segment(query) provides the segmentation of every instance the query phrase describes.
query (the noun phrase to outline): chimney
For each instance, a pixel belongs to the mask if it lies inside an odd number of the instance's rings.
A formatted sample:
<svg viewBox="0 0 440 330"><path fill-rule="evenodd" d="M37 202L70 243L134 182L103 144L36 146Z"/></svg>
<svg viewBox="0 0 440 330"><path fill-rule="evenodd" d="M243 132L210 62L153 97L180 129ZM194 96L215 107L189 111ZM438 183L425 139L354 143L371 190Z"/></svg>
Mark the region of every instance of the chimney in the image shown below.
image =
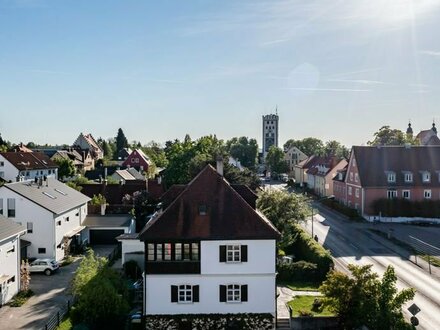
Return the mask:
<svg viewBox="0 0 440 330"><path fill-rule="evenodd" d="M223 177L223 158L221 156L217 156L217 158L216 169L219 175Z"/></svg>

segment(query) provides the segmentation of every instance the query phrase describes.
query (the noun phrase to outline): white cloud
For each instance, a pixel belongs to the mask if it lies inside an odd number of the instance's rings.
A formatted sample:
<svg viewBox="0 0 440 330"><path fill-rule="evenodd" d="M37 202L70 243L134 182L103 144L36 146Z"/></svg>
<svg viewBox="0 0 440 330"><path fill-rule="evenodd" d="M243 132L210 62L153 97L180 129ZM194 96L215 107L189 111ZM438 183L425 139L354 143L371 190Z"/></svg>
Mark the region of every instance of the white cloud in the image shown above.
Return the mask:
<svg viewBox="0 0 440 330"><path fill-rule="evenodd" d="M436 57L440 57L440 51L424 50L420 50L419 53L425 55Z"/></svg>

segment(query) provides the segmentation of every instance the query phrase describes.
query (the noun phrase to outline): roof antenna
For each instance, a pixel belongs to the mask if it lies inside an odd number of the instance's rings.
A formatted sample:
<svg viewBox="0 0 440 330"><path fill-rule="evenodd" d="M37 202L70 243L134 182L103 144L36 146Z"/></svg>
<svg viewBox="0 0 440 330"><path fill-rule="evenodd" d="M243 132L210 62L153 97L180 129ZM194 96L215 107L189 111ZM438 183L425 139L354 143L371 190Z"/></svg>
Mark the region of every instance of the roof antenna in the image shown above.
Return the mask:
<svg viewBox="0 0 440 330"><path fill-rule="evenodd" d="M277 104L276 106L276 115L278 115Z"/></svg>

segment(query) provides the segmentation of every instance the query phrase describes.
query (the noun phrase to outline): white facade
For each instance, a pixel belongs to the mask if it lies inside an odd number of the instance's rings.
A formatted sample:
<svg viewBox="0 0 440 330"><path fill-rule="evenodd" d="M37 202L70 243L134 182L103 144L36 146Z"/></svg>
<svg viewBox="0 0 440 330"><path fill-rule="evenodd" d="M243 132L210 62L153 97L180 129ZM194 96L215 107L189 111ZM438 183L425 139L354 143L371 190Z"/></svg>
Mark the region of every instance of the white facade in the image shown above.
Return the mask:
<svg viewBox="0 0 440 330"><path fill-rule="evenodd" d="M275 276L276 278L275 261L276 247L275 240L262 240L200 241L200 274L146 274L145 279L146 291L145 314L198 314L221 313L270 313L275 316L276 291ZM199 302L172 302L171 287L182 285L199 286ZM220 246L229 245L247 246L247 261L239 262L221 262L219 256ZM220 286L227 286L234 285L247 286L247 301L220 302Z"/></svg>
<svg viewBox="0 0 440 330"><path fill-rule="evenodd" d="M289 172L293 174L295 170L295 165L296 165L300 162L308 158L309 157L296 147L293 146L286 151L285 152L285 158L284 158L289 168Z"/></svg>
<svg viewBox="0 0 440 330"><path fill-rule="evenodd" d="M57 260L64 258L63 240L65 235L79 228L87 215L87 202L60 214L55 214L41 206L11 190L3 186L0 189L0 201L3 207L3 215L27 228L27 232L23 238L31 242L31 244L27 249L27 257L46 258L53 258ZM14 200L15 204L15 216L8 216L8 199Z"/></svg>
<svg viewBox="0 0 440 330"><path fill-rule="evenodd" d="M144 247L144 243L137 239L118 239L121 243L121 251L122 265L124 265L126 261L132 260L136 261L141 269L145 268L144 267L144 258L145 254Z"/></svg>
<svg viewBox="0 0 440 330"><path fill-rule="evenodd" d="M16 182L18 177L20 177L20 181L34 180L37 177L44 177L44 176L53 178L58 179L58 169L54 168L53 169L23 170L19 170L4 157L0 154L0 178L6 181Z"/></svg>
<svg viewBox="0 0 440 330"><path fill-rule="evenodd" d="M16 234L6 239L0 241L0 306L8 302L20 289L20 234Z"/></svg>

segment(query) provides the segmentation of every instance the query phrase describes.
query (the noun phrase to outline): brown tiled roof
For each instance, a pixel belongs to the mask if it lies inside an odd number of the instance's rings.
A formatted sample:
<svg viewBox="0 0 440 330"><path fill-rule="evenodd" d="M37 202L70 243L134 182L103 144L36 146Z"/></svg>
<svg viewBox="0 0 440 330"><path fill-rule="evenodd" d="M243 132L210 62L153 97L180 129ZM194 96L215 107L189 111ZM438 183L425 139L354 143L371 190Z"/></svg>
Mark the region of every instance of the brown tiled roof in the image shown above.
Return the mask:
<svg viewBox="0 0 440 330"><path fill-rule="evenodd" d="M295 167L298 167L306 170L314 166L323 159L322 158L322 157L312 155L306 159L298 163Z"/></svg>
<svg viewBox="0 0 440 330"><path fill-rule="evenodd" d="M6 152L0 154L7 160L15 167L19 170L27 170L42 169L59 168L49 157L42 153L36 152Z"/></svg>
<svg viewBox="0 0 440 330"><path fill-rule="evenodd" d="M32 150L28 148L22 143L21 143L17 145L12 147L11 150L8 151L12 152L33 152Z"/></svg>
<svg viewBox="0 0 440 330"><path fill-rule="evenodd" d="M353 151L359 173L361 183L363 187L377 187L410 186L440 187L439 177L440 165L440 146L412 146L408 147L402 146L383 146L379 147L359 146L354 146ZM387 183L387 171L395 172L396 176L396 183ZM422 182L422 171L430 172L431 178L431 183L426 183ZM404 172L411 172L413 175L413 183L408 183L404 182Z"/></svg>
<svg viewBox="0 0 440 330"><path fill-rule="evenodd" d="M313 165L309 166L309 169L307 170L307 174L322 176L325 176L329 172L336 166L338 165L341 160L338 158L334 156L331 156L327 157L316 157L313 161ZM323 172L319 172L319 167L317 166L324 166L328 169L324 174Z"/></svg>
<svg viewBox="0 0 440 330"><path fill-rule="evenodd" d="M244 239L278 239L281 235L272 224L249 205L211 165L207 165L187 186L183 192L157 217L150 221L143 229L140 236L141 240L171 240L180 239L185 240ZM200 205L206 205L207 215L200 215L198 209Z"/></svg>
<svg viewBox="0 0 440 330"><path fill-rule="evenodd" d="M172 185L160 198L164 205L166 207L174 201L185 189L187 185L181 184L174 184L176 185Z"/></svg>

